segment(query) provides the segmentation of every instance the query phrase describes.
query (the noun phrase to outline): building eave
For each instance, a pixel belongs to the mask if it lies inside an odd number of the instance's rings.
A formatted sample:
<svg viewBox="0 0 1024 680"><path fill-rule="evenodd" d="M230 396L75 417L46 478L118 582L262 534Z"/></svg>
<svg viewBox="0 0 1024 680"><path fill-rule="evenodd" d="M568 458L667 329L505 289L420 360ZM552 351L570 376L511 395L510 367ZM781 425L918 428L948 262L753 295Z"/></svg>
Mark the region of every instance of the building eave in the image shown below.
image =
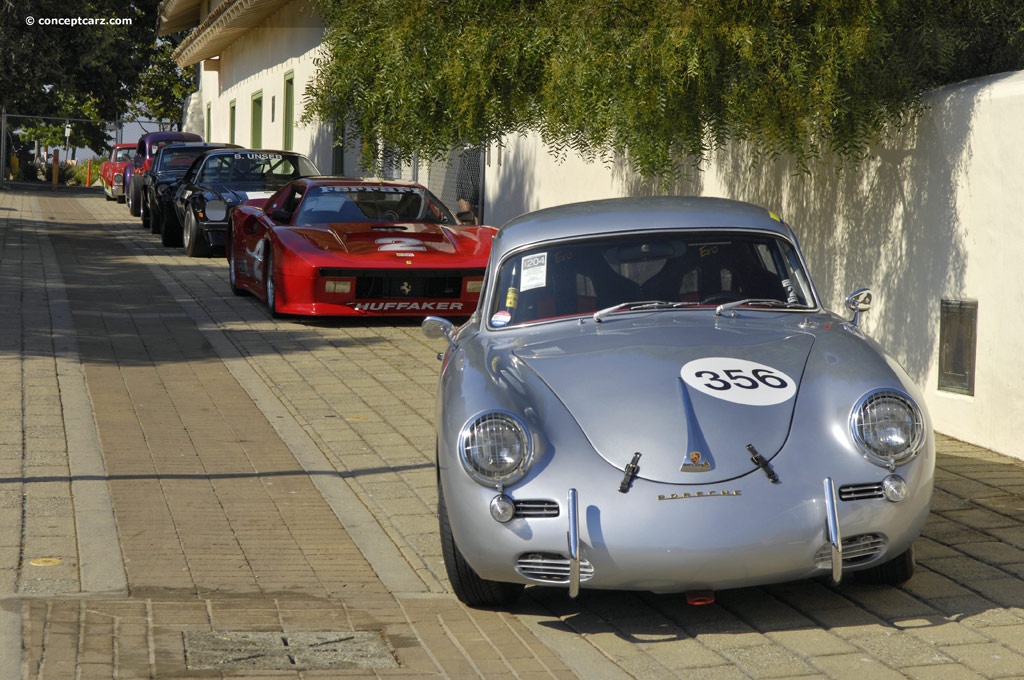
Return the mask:
<svg viewBox="0 0 1024 680"><path fill-rule="evenodd" d="M293 0L223 0L189 35L174 51L173 56L176 63L183 68L220 55L223 50L247 33L261 24L272 14L288 4ZM177 0L183 7L194 0ZM165 32L163 22L164 15L161 13L161 33ZM166 0L168 5L174 4L176 0Z"/></svg>
<svg viewBox="0 0 1024 680"><path fill-rule="evenodd" d="M200 24L200 0L163 0L158 7L159 25L158 35L166 35L192 29Z"/></svg>

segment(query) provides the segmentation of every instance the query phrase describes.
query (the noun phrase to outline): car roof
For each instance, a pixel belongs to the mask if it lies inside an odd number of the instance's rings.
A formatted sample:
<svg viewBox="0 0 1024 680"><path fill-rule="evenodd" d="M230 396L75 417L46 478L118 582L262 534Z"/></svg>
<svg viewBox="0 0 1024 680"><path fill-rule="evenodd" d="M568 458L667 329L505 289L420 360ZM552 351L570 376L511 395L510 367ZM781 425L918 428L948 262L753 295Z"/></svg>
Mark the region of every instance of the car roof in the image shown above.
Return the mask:
<svg viewBox="0 0 1024 680"><path fill-rule="evenodd" d="M198 141L202 141L202 137L194 133L171 131L165 131L163 132L154 132L145 134L139 137L139 141L145 140L149 142L164 140Z"/></svg>
<svg viewBox="0 0 1024 680"><path fill-rule="evenodd" d="M215 149L235 149L242 148L236 145L221 143L190 141L188 142L176 142L162 146L157 153L161 153L165 150L172 150L184 148L194 148L214 150Z"/></svg>
<svg viewBox="0 0 1024 680"><path fill-rule="evenodd" d="M777 215L762 207L736 200L712 197L684 196L642 197L615 198L568 204L539 210L519 216L503 226L495 237L492 248L500 255L530 244L612 234L690 229L724 228L769 231L791 238L792 231Z"/></svg>

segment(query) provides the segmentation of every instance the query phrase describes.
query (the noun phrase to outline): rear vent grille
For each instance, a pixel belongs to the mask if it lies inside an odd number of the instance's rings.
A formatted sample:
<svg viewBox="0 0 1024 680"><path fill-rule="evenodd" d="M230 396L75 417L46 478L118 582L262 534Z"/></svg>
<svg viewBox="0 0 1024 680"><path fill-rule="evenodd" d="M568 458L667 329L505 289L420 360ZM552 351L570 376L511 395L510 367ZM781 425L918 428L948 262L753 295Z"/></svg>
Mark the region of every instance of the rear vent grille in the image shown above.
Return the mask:
<svg viewBox="0 0 1024 680"><path fill-rule="evenodd" d="M540 582L552 584L569 584L570 560L560 554L546 553L528 553L523 555L517 560L516 567L517 571L524 577ZM594 570L592 564L585 560L581 560L580 569L580 582L585 582L593 578Z"/></svg>
<svg viewBox="0 0 1024 680"><path fill-rule="evenodd" d="M884 498L882 482L876 483L854 484L840 486L838 493L840 501L849 501Z"/></svg>
<svg viewBox="0 0 1024 680"><path fill-rule="evenodd" d="M881 554L887 545L887 540L882 534L863 534L842 540L843 560L844 566L855 566L867 562ZM831 569L831 547L826 543L815 553L815 563L817 567L824 569Z"/></svg>
<svg viewBox="0 0 1024 680"><path fill-rule="evenodd" d="M529 499L527 500L515 500L515 517L520 518L554 518L559 516L560 512L559 506L557 502L551 500Z"/></svg>

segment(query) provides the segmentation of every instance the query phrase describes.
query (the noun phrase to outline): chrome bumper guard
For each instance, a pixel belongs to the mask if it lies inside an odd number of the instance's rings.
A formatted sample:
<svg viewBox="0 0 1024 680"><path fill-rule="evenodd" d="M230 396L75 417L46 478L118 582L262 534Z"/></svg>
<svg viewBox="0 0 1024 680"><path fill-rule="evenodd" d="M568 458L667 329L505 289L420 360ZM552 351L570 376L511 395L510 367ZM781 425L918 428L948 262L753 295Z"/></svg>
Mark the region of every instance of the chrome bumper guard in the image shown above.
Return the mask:
<svg viewBox="0 0 1024 680"><path fill-rule="evenodd" d="M824 489L827 532L827 537L831 550L831 574L833 582L838 585L842 578L842 540L838 517L837 507L838 503L835 484L831 477L825 477L824 482Z"/></svg>
<svg viewBox="0 0 1024 680"><path fill-rule="evenodd" d="M569 558L569 595L572 599L579 595L581 578L580 571L579 536L578 495L576 488L571 488L568 492L567 504L569 527L567 534Z"/></svg>

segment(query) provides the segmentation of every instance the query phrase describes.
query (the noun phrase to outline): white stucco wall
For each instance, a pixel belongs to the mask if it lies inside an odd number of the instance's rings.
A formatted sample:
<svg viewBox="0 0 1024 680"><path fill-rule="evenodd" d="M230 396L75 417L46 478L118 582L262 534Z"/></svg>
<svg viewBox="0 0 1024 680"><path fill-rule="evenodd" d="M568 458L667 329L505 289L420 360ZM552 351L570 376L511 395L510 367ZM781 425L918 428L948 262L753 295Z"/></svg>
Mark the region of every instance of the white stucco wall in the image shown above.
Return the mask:
<svg viewBox="0 0 1024 680"><path fill-rule="evenodd" d="M230 142L230 104L235 101L235 143L251 147L252 135L252 99L255 92L262 91L262 147L272 149L284 148L284 100L285 74L293 73L295 120L292 149L309 156L322 172L331 174L333 167L333 128L315 123L300 123L304 110L304 91L315 73L314 61L321 49L324 26L311 0L298 0L272 15L259 26L244 34L222 52L214 71L210 63L202 70L200 88L195 99L201 100L199 126L193 131L206 136L206 111L209 103L209 141ZM343 161L346 168L356 167L354 157L350 152Z"/></svg>
<svg viewBox="0 0 1024 680"><path fill-rule="evenodd" d="M1024 459L1024 395L1024 343L1020 311L1024 308L1024 274L1014 260L1024 252L1024 231L1014 223L1024 209L1024 170L1019 161L1024 143L1024 72L999 75L934 92L927 98L928 110L918 122L877 146L860 166L840 168L822 162L802 176L788 159L757 164L741 145L719 152L707 168L675 183L668 193L727 196L765 205L782 215L797 230L819 289L830 308L841 311L843 295L863 285L874 289L875 305L865 319L863 329L887 347L924 389L937 431ZM485 187L488 223L499 225L522 212L573 201L616 196L661 193L662 189L636 177L619 163L589 162L571 154L559 159L551 156L537 136L514 136L488 150ZM975 394L964 396L937 390L940 301L944 299L978 301Z"/></svg>

